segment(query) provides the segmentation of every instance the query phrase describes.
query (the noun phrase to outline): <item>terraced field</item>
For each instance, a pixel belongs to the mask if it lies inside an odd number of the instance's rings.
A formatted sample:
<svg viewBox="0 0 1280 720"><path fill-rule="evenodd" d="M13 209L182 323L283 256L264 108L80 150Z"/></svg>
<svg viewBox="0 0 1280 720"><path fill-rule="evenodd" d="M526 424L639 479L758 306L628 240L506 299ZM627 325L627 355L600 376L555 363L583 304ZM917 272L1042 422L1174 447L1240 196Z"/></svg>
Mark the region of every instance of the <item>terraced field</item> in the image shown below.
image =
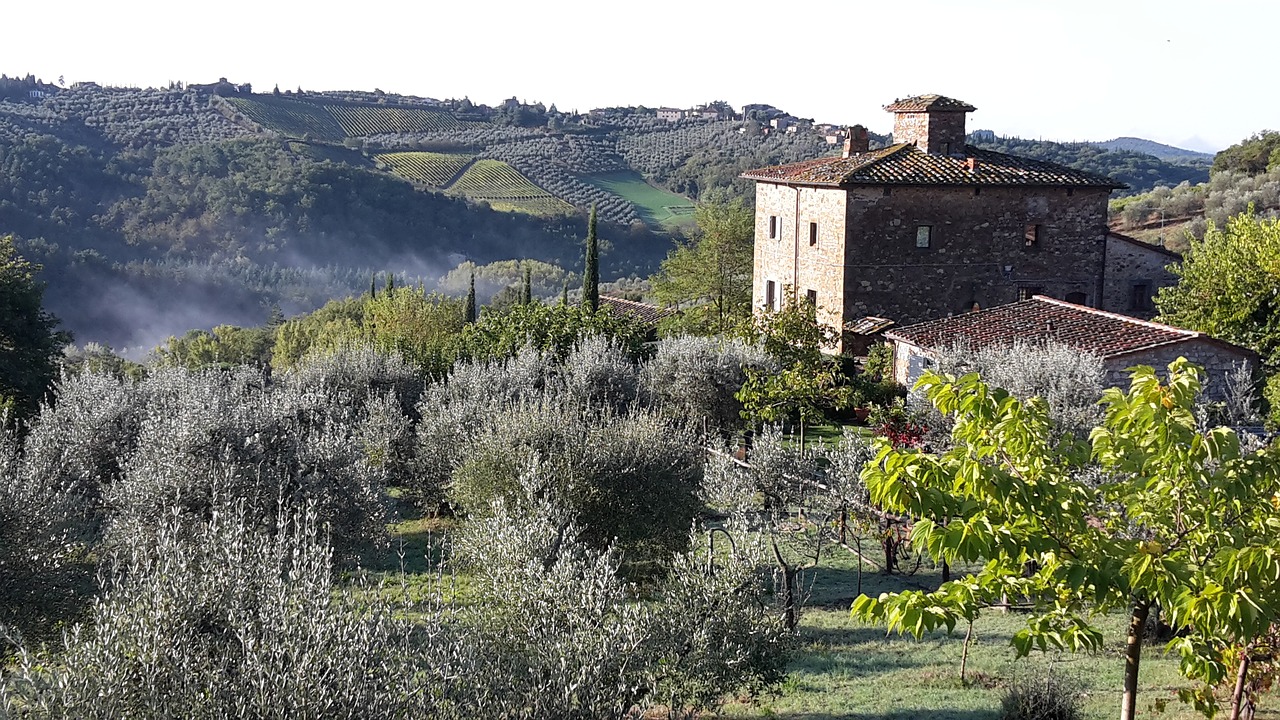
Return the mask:
<svg viewBox="0 0 1280 720"><path fill-rule="evenodd" d="M300 137L305 134L316 140L338 142L347 137L364 137L379 134L429 132L457 128L461 124L452 114L423 108L392 106L361 106L266 95L228 98L235 108L258 125L290 137Z"/></svg>
<svg viewBox="0 0 1280 720"><path fill-rule="evenodd" d="M379 134L427 132L458 127L460 123L452 114L419 108L399 107L375 107L336 105L325 105L328 111L341 126L348 136L363 137Z"/></svg>
<svg viewBox="0 0 1280 720"><path fill-rule="evenodd" d="M485 200L494 208L500 210L517 211L540 215L568 213L574 210L572 205L556 197L534 184L518 171L506 163L488 159L483 159L474 162L449 189L475 199Z"/></svg>
<svg viewBox="0 0 1280 720"><path fill-rule="evenodd" d="M422 152L395 152L375 155L376 159L389 165L394 173L413 182L437 188L447 187L453 180L472 160L475 156L466 154L453 154Z"/></svg>
<svg viewBox="0 0 1280 720"><path fill-rule="evenodd" d="M251 99L235 97L227 99L237 110L257 124L289 137L301 137L306 135L315 140L338 142L347 136L344 129L324 107L314 103L273 96L256 96Z"/></svg>

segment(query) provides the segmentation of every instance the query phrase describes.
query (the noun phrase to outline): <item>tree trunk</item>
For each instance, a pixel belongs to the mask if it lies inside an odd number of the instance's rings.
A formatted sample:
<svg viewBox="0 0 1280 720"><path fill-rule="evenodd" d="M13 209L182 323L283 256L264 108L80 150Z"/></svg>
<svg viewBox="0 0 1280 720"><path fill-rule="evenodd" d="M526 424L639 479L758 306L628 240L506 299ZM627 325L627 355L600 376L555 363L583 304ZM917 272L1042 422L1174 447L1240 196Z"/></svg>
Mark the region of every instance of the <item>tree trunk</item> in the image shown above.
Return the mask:
<svg viewBox="0 0 1280 720"><path fill-rule="evenodd" d="M969 619L967 631L965 636L960 667L960 679L963 686L966 682L966 675L967 661L973 632L973 621Z"/></svg>
<svg viewBox="0 0 1280 720"><path fill-rule="evenodd" d="M1126 644L1122 703L1120 720L1136 720L1136 700L1138 688L1138 678L1144 629L1151 605L1146 601L1134 601Z"/></svg>
<svg viewBox="0 0 1280 720"><path fill-rule="evenodd" d="M1249 662L1249 655L1252 649L1251 643L1242 648L1235 685L1231 697L1231 708L1228 720L1241 720L1244 703Z"/></svg>
<svg viewBox="0 0 1280 720"><path fill-rule="evenodd" d="M948 563L943 559L941 566L941 579L943 583L949 582L951 578L950 573L950 568Z"/></svg>

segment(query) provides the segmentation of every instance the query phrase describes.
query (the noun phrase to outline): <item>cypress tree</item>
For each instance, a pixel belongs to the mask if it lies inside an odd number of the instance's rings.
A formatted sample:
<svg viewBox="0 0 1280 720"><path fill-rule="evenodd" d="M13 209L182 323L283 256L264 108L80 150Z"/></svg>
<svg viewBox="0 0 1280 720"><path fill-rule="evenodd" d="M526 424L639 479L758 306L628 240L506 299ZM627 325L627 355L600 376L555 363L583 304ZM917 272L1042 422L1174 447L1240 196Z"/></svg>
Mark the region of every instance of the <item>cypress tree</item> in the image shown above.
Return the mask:
<svg viewBox="0 0 1280 720"><path fill-rule="evenodd" d="M569 301L568 302L569 281L566 279L563 284L560 304L563 306L567 306Z"/></svg>
<svg viewBox="0 0 1280 720"><path fill-rule="evenodd" d="M588 222L586 242L582 296L581 305L587 307L592 313L599 309L599 280L597 226L597 215L596 206L593 202L591 207Z"/></svg>
<svg viewBox="0 0 1280 720"><path fill-rule="evenodd" d="M386 289L388 293L394 290L394 275L392 272L388 271L386 275Z"/></svg>
<svg viewBox="0 0 1280 720"><path fill-rule="evenodd" d="M524 271L523 281L521 293L521 304L528 305L532 303L531 280L531 267L526 263Z"/></svg>
<svg viewBox="0 0 1280 720"><path fill-rule="evenodd" d="M376 298L377 294L376 287L376 273L371 279L369 293L370 298Z"/></svg>
<svg viewBox="0 0 1280 720"><path fill-rule="evenodd" d="M476 298L474 272L470 274L470 283L468 293L466 297L465 308L465 321L468 323L474 323L477 318Z"/></svg>

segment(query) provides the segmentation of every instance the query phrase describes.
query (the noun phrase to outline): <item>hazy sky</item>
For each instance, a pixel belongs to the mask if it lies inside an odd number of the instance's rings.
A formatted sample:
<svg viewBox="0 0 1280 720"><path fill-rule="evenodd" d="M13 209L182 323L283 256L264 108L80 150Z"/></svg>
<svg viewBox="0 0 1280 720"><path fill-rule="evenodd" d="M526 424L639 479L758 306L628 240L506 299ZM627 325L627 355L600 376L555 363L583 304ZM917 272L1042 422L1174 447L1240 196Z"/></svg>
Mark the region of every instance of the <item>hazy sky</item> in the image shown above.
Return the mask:
<svg viewBox="0 0 1280 720"><path fill-rule="evenodd" d="M1161 1L1037 0L786 2L699 0L625 2L450 0L282 3L270 0L202 2L123 0L12 0L0 15L0 72L117 85L161 86L172 80L211 82L222 76L258 88L373 89L443 98L466 96L489 105L513 95L568 110L610 105L685 106L721 98L733 105L768 102L796 115L888 132L892 119L881 107L899 97L934 92L965 100L978 108L969 125L1003 134L1059 140L1103 140L1128 134L1202 150L1218 150L1264 128L1280 128L1280 94L1271 83L1277 64L1272 38L1280 7L1274 0Z"/></svg>

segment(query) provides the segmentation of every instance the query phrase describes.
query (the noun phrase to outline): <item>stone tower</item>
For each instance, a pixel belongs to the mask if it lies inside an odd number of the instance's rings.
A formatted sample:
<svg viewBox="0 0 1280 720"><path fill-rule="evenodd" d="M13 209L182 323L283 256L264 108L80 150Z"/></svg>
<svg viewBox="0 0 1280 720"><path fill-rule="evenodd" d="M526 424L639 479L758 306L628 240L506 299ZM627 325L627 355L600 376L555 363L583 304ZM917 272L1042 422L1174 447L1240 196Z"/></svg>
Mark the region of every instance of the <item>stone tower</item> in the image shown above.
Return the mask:
<svg viewBox="0 0 1280 720"><path fill-rule="evenodd" d="M893 142L911 144L930 154L964 156L966 113L973 112L976 108L962 101L934 94L929 94L896 101L884 108L895 115L893 134Z"/></svg>

